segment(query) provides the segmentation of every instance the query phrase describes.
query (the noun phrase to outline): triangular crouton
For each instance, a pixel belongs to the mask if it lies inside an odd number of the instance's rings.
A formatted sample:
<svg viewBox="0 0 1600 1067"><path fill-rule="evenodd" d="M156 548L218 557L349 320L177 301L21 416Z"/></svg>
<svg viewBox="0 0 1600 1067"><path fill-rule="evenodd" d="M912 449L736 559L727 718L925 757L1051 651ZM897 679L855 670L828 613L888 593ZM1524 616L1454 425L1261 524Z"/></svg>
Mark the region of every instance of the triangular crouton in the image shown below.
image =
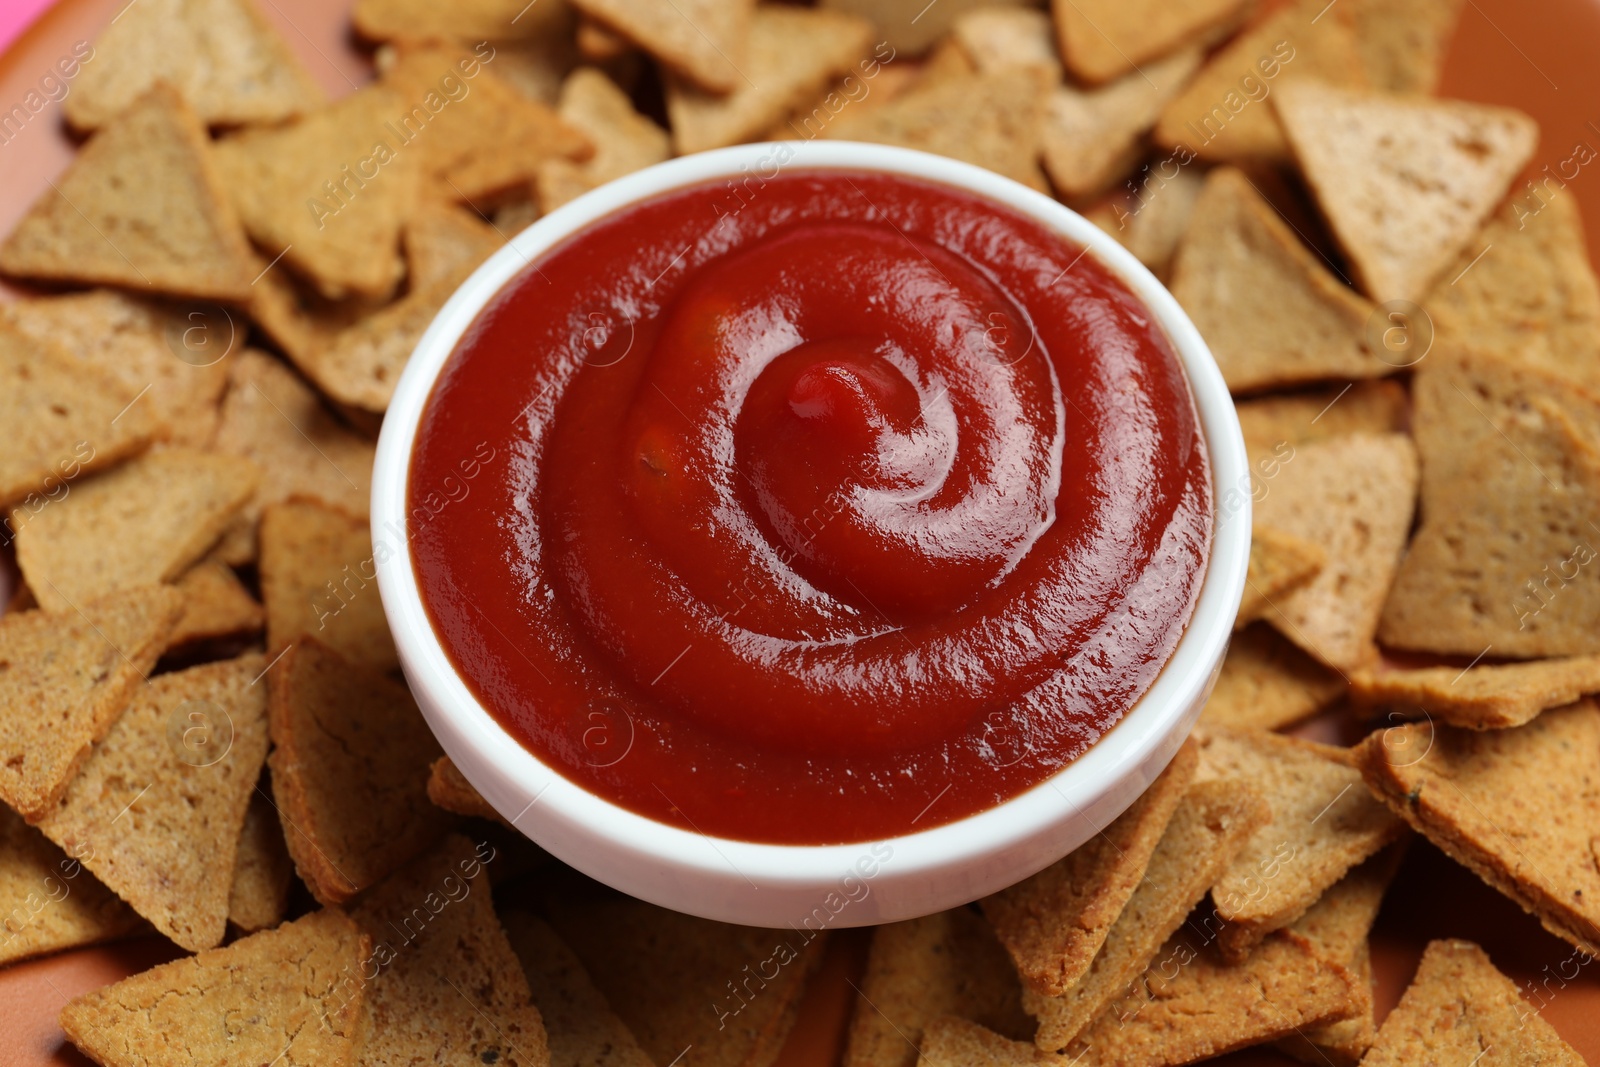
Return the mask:
<svg viewBox="0 0 1600 1067"><path fill-rule="evenodd" d="M1479 104L1383 94L1300 80L1280 87L1272 99L1304 176L1337 239L1348 254L1356 283L1376 301L1421 300L1441 273L1474 238L1537 146L1538 125L1522 112Z"/></svg>

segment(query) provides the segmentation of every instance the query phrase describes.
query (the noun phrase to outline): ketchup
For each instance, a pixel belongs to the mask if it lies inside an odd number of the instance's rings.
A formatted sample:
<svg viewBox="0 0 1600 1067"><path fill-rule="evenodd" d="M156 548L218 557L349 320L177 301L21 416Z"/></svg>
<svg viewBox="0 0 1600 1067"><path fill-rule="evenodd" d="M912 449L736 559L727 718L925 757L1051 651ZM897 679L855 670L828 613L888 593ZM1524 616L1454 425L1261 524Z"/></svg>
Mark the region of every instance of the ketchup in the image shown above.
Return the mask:
<svg viewBox="0 0 1600 1067"><path fill-rule="evenodd" d="M1210 549L1211 489L1192 396L1171 345L1141 302L1085 251L1009 208L952 188L896 176L815 169L748 183L732 214L723 184L684 187L607 217L534 261L488 304L444 368L420 421L409 488L413 558L426 609L446 651L483 705L533 753L582 786L640 814L706 834L773 843L851 843L925 829L986 809L1049 777L1110 729L1153 682L1189 621Z"/></svg>

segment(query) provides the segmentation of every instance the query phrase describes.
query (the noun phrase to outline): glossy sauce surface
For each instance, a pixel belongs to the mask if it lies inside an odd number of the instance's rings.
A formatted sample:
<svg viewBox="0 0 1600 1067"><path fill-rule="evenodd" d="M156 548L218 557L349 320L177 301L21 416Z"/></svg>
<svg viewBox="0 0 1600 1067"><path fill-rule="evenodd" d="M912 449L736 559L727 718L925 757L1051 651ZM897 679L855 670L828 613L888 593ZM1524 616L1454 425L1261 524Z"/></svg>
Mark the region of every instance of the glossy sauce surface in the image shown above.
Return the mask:
<svg viewBox="0 0 1600 1067"><path fill-rule="evenodd" d="M1206 458L1186 380L1152 315L1091 256L1025 217L961 191L893 176L817 170L679 190L607 218L533 262L490 303L443 370L419 427L409 490L414 564L435 631L471 688L512 734L566 776L636 812L709 834L771 843L865 841L931 827L991 806L1048 777L1108 730L1152 683L1189 619L1209 551L1211 500Z"/></svg>

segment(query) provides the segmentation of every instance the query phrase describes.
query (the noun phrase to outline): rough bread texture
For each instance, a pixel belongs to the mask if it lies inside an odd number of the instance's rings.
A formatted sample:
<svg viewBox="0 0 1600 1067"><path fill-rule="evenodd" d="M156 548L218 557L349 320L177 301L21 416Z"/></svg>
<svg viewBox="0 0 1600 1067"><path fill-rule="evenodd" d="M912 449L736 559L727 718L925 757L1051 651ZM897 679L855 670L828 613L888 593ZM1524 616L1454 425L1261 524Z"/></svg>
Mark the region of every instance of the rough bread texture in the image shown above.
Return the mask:
<svg viewBox="0 0 1600 1067"><path fill-rule="evenodd" d="M756 0L680 0L664 5L647 0L575 0L573 5L584 15L651 54L667 68L708 91L733 92L748 81L741 71L750 60L749 43Z"/></svg>
<svg viewBox="0 0 1600 1067"><path fill-rule="evenodd" d="M1464 0L1353 0L1353 20L1356 31L1359 55L1369 83L1373 88L1396 93L1432 94L1437 88L1447 52Z"/></svg>
<svg viewBox="0 0 1600 1067"><path fill-rule="evenodd" d="M973 911L963 908L876 928L850 1027L844 1061L845 1067L910 1067L916 1061L916 1045L925 1028L939 1015L957 1015L1014 1038L1026 1038L1032 1031L1031 1022L1020 1006L1020 985L1014 966L987 923Z"/></svg>
<svg viewBox="0 0 1600 1067"><path fill-rule="evenodd" d="M1424 363L1416 379L1416 439L1422 462L1421 522L1383 607L1379 638L1388 647L1477 657L1492 645L1493 655L1526 658L1600 653L1600 582L1592 581L1600 556L1600 397L1564 379L1508 358L1469 352L1439 352Z"/></svg>
<svg viewBox="0 0 1600 1067"><path fill-rule="evenodd" d="M168 938L190 951L214 947L224 938L240 832L267 750L265 686L258 681L267 661L255 654L158 676L132 702L85 761L56 804L36 821L41 831L68 852L82 856L84 865Z"/></svg>
<svg viewBox="0 0 1600 1067"><path fill-rule="evenodd" d="M41 611L28 611L0 618L0 799L28 818L38 818L54 804L97 740L103 737L138 690L166 644L167 635L182 610L183 596L169 587L152 586L120 592L82 605L82 610L58 615Z"/></svg>
<svg viewBox="0 0 1600 1067"><path fill-rule="evenodd" d="M1156 141L1167 149L1187 149L1200 159L1219 162L1287 163L1292 155L1270 101L1287 86L1304 79L1354 85L1365 84L1348 10L1343 4L1327 10L1324 0L1298 0L1240 34L1214 54L1191 83L1164 110L1153 133ZM1246 84L1265 85L1268 96L1251 97L1240 89Z"/></svg>
<svg viewBox="0 0 1600 1067"><path fill-rule="evenodd" d="M1482 949L1472 942L1455 940L1430 942L1410 987L1385 1021L1376 1042L1362 1062L1365 1067L1403 1067L1423 1063L1476 1063L1487 1067L1582 1067L1585 1059L1563 1041L1532 1005L1520 998L1515 984L1495 968Z"/></svg>
<svg viewBox="0 0 1600 1067"><path fill-rule="evenodd" d="M636 900L591 894L586 900L567 897L550 901L550 923L576 954L600 991L655 1063L670 1064L677 1056L679 1067L769 1067L795 1022L795 1009L811 972L820 959L825 937L810 928L773 930L723 924L672 912Z"/></svg>
<svg viewBox="0 0 1600 1067"><path fill-rule="evenodd" d="M666 110L678 154L687 154L753 140L801 106L821 95L836 77L849 72L871 51L872 25L861 17L833 11L770 6L757 8L750 22L748 52L752 68L762 73L754 83L740 81L727 93L708 92L684 77L669 77L666 87Z"/></svg>
<svg viewBox="0 0 1600 1067"><path fill-rule="evenodd" d="M1276 933L1254 948L1242 963L1226 964L1214 951L1214 946L1198 945L1190 930L1176 933L1156 954L1163 966L1144 972L1132 988L1082 1033L1065 1058L1081 1054L1079 1063L1099 1067L1162 1067L1185 1064L1284 1036L1348 1013L1353 1005L1355 981L1346 969L1321 958L1305 941L1286 933Z"/></svg>
<svg viewBox="0 0 1600 1067"><path fill-rule="evenodd" d="M982 166L1044 192L1048 187L1038 162L1040 121L1048 89L1047 79L1036 70L1022 67L987 75L956 76L933 86L905 94L876 109L860 112L844 112L823 131L825 138L873 142L922 150Z"/></svg>
<svg viewBox="0 0 1600 1067"><path fill-rule="evenodd" d="M1375 307L1341 281L1255 188L1243 171L1224 166L1210 175L1174 264L1172 290L1207 341L1231 390L1241 392L1327 379L1381 377L1397 369L1371 350L1367 330Z"/></svg>
<svg viewBox="0 0 1600 1067"><path fill-rule="evenodd" d="M161 78L173 84L206 124L226 126L282 121L322 105L324 96L292 51L252 0L144 0L119 14L96 38L93 62L88 62L63 104L69 122L83 130L110 122Z"/></svg>
<svg viewBox="0 0 1600 1067"><path fill-rule="evenodd" d="M63 282L104 284L182 297L243 302L249 298L253 262L248 242L211 157L206 130L183 97L160 81L96 134L0 245L0 269L19 276Z"/></svg>
<svg viewBox="0 0 1600 1067"><path fill-rule="evenodd" d="M292 861L288 854L280 819L268 798L258 789L251 797L240 834L227 910L228 921L246 934L278 925L284 918L294 872Z"/></svg>
<svg viewBox="0 0 1600 1067"><path fill-rule="evenodd" d="M1144 877L1150 858L1194 775L1197 764L1197 747L1187 743L1153 784L1126 811L1078 849L1032 877L982 901L983 912L1010 953L1023 980L1039 994L1062 996L1088 969L1113 924Z"/></svg>
<svg viewBox="0 0 1600 1067"><path fill-rule="evenodd" d="M1596 356L1593 338L1600 329L1600 284L1590 263L1576 196L1567 190L1552 191L1546 182L1532 192L1513 194L1441 277L1426 301L1440 348L1473 347L1493 353L1517 353L1517 359L1575 379L1593 391L1600 390L1600 360Z"/></svg>
<svg viewBox="0 0 1600 1067"><path fill-rule="evenodd" d="M94 378L105 374L120 383L118 411L138 402L117 420L117 427L137 418L136 411L148 404L147 414L167 426L167 442L179 447L205 448L214 437L228 375L225 356L242 341L247 323L224 309L176 311L167 305L109 289L23 299L0 305L0 321L43 344L56 346L79 362L71 376L82 391L85 370Z"/></svg>
<svg viewBox="0 0 1600 1067"><path fill-rule="evenodd" d="M1208 44L1230 29L1249 5L1245 0L1053 0L1052 8L1061 53L1072 72L1086 82L1097 83L1136 72L1145 62L1156 60L1197 41Z"/></svg>
<svg viewBox="0 0 1600 1067"><path fill-rule="evenodd" d="M560 159L546 161L541 167L536 181L538 207L546 213L602 184L671 157L670 135L652 120L636 111L629 96L602 72L589 68L578 68L561 84L558 111L563 120L589 137L595 146L594 156L583 162Z"/></svg>
<svg viewBox="0 0 1600 1067"><path fill-rule="evenodd" d="M1592 955L1600 956L1600 872L1595 859L1595 827L1600 824L1600 708L1587 699L1564 708L1547 711L1523 727L1477 732L1421 722L1374 732L1355 750L1362 773L1372 791L1434 844L1540 920L1547 929Z"/></svg>
<svg viewBox="0 0 1600 1067"><path fill-rule="evenodd" d="M1230 778L1249 783L1260 791L1273 811L1271 821L1251 836L1210 890L1217 914L1226 923L1217 942L1229 962L1240 962L1265 935L1298 919L1352 868L1403 833L1405 826L1364 789L1360 772L1351 765L1348 750L1261 731L1208 728L1201 740L1201 778Z"/></svg>
<svg viewBox="0 0 1600 1067"><path fill-rule="evenodd" d="M1451 667L1402 669L1359 673L1352 678L1351 693L1353 702L1370 709L1391 709L1400 714L1469 729L1500 729L1522 725L1547 709L1567 705L1587 694L1600 692L1600 656L1588 656L1500 665L1475 666L1462 670Z"/></svg>
<svg viewBox="0 0 1600 1067"><path fill-rule="evenodd" d="M1146 136L1167 104L1187 84L1202 62L1199 48L1187 47L1092 90L1065 84L1055 86L1048 98L1041 135L1043 162L1055 191L1069 202L1103 192L1132 170L1146 147Z"/></svg>
<svg viewBox="0 0 1600 1067"><path fill-rule="evenodd" d="M1153 853L1144 878L1109 931L1102 948L1083 977L1061 997L1046 997L1024 989L1023 1007L1038 1020L1035 1044L1046 1050L1064 1050L1111 1005L1134 988L1166 942L1253 834L1270 820L1271 812L1262 796L1249 785L1235 780L1197 782L1190 788Z"/></svg>
<svg viewBox="0 0 1600 1067"><path fill-rule="evenodd" d="M67 353L48 340L24 334L9 324L0 325L0 423L6 427L7 445L0 453L0 507L17 506L12 515L37 512L67 496L73 478L139 453L166 431L154 409L128 405L133 398L110 373L97 368L75 367Z"/></svg>
<svg viewBox="0 0 1600 1067"><path fill-rule="evenodd" d="M442 753L406 688L383 674L357 666L314 640L292 645L268 675L272 784L288 848L301 877L319 901L332 904L348 900L407 863L448 829L452 817L429 802L426 793L427 768Z"/></svg>
<svg viewBox="0 0 1600 1067"><path fill-rule="evenodd" d="M1349 257L1357 283L1373 300L1422 299L1444 270L1475 237L1537 145L1538 124L1521 112L1478 104L1382 94L1302 81L1280 87L1272 99L1294 153L1328 223Z"/></svg>
<svg viewBox="0 0 1600 1067"><path fill-rule="evenodd" d="M1375 660L1374 635L1409 533L1418 483L1417 451L1410 438L1401 434L1357 435L1315 441L1296 448L1253 511L1257 521L1322 546L1328 563L1310 582L1271 602L1265 618L1285 636L1325 664L1345 673Z"/></svg>
<svg viewBox="0 0 1600 1067"><path fill-rule="evenodd" d="M249 459L261 470L261 481L255 497L223 540L217 554L230 564L239 565L256 559L256 526L262 507L298 496L315 500L363 518L369 513L374 444L337 420L314 391L278 359L249 348L231 359L231 377L216 441L216 451Z"/></svg>
<svg viewBox="0 0 1600 1067"><path fill-rule="evenodd" d="M1215 686L1202 713L1202 724L1271 730L1288 726L1307 718L1335 702L1345 692L1345 683L1337 673L1323 666L1262 622L1234 634Z"/></svg>
<svg viewBox="0 0 1600 1067"><path fill-rule="evenodd" d="M1405 431L1409 425L1410 401L1404 388L1393 380L1353 382L1319 389L1242 401L1237 406L1241 429L1252 458L1267 454L1283 444L1294 446L1329 437L1338 437L1356 433L1381 434Z"/></svg>
<svg viewBox="0 0 1600 1067"><path fill-rule="evenodd" d="M176 580L215 544L255 491L259 472L254 464L238 457L172 449L151 452L80 483L63 499L39 511L17 515L17 562L41 606L48 611L67 611L96 597L116 591Z"/></svg>
<svg viewBox="0 0 1600 1067"><path fill-rule="evenodd" d="M62 1009L60 1023L72 1043L103 1067L149 1067L203 1063L281 1064L285 1067L356 1067L365 1027L365 991L358 975L371 957L371 940L342 912L330 908L233 943L154 968L75 999Z"/></svg>
<svg viewBox="0 0 1600 1067"><path fill-rule="evenodd" d="M494 847L452 834L366 894L350 914L374 942L374 958L385 963L365 989L370 1029L360 1056L364 1067L407 1067L427 1063L502 1064L506 1067L549 1067L551 1060L544 1028L520 964L495 913L486 866L495 859Z"/></svg>
<svg viewBox="0 0 1600 1067"><path fill-rule="evenodd" d="M552 1065L562 1067L656 1067L597 988L574 953L545 921L527 912L510 912L504 916L505 933L522 966L545 1027Z"/></svg>
<svg viewBox="0 0 1600 1067"><path fill-rule="evenodd" d="M400 665L380 598L369 524L312 501L269 505L263 512L259 530L259 564L261 587L266 607L268 647L274 652L303 637L313 637L351 662L380 671L392 671Z"/></svg>
<svg viewBox="0 0 1600 1067"><path fill-rule="evenodd" d="M1265 616L1276 599L1306 584L1322 570L1327 560L1326 550L1319 544L1257 523L1253 529L1246 583L1234 629L1239 629Z"/></svg>
<svg viewBox="0 0 1600 1067"><path fill-rule="evenodd" d="M94 944L127 934L139 925L138 916L83 868L81 860L62 851L10 809L0 805L0 965L62 950Z"/></svg>

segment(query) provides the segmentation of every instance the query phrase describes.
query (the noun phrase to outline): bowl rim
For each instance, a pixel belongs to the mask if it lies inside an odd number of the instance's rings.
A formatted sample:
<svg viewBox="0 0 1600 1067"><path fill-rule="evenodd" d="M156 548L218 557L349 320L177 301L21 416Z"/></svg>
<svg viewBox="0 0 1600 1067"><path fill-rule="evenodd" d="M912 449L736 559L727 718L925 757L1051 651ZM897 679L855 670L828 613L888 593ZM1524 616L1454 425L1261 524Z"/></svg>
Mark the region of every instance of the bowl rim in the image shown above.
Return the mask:
<svg viewBox="0 0 1600 1067"><path fill-rule="evenodd" d="M638 862L719 878L735 874L753 886L797 888L835 884L870 842L806 845L754 842L696 833L628 810L566 778L514 739L479 702L456 671L425 613L406 534L406 491L417 427L438 375L484 306L531 263L566 238L625 207L684 186L743 175L747 169L843 169L886 173L952 186L1021 213L1093 254L1146 305L1172 343L1193 395L1211 465L1213 508L1211 553L1191 619L1159 675L1131 709L1084 753L1041 782L988 809L935 827L890 837L897 876L906 877L982 861L1096 809L1126 776L1177 751L1171 734L1188 727L1211 686L1229 640L1245 580L1250 538L1249 463L1233 401L1209 349L1174 297L1127 249L1089 220L1040 192L975 165L904 148L839 141L782 141L747 144L677 158L614 180L556 209L515 236L460 285L419 340L395 390L379 436L372 480L371 525L374 540L390 550L374 554L381 598L408 682L458 768L521 833L548 847L524 820L531 810L587 829ZM595 874L593 856L551 849L568 864ZM527 803L517 812L495 801L506 796L506 783L515 783ZM451 729L443 732L432 715L447 715Z"/></svg>

